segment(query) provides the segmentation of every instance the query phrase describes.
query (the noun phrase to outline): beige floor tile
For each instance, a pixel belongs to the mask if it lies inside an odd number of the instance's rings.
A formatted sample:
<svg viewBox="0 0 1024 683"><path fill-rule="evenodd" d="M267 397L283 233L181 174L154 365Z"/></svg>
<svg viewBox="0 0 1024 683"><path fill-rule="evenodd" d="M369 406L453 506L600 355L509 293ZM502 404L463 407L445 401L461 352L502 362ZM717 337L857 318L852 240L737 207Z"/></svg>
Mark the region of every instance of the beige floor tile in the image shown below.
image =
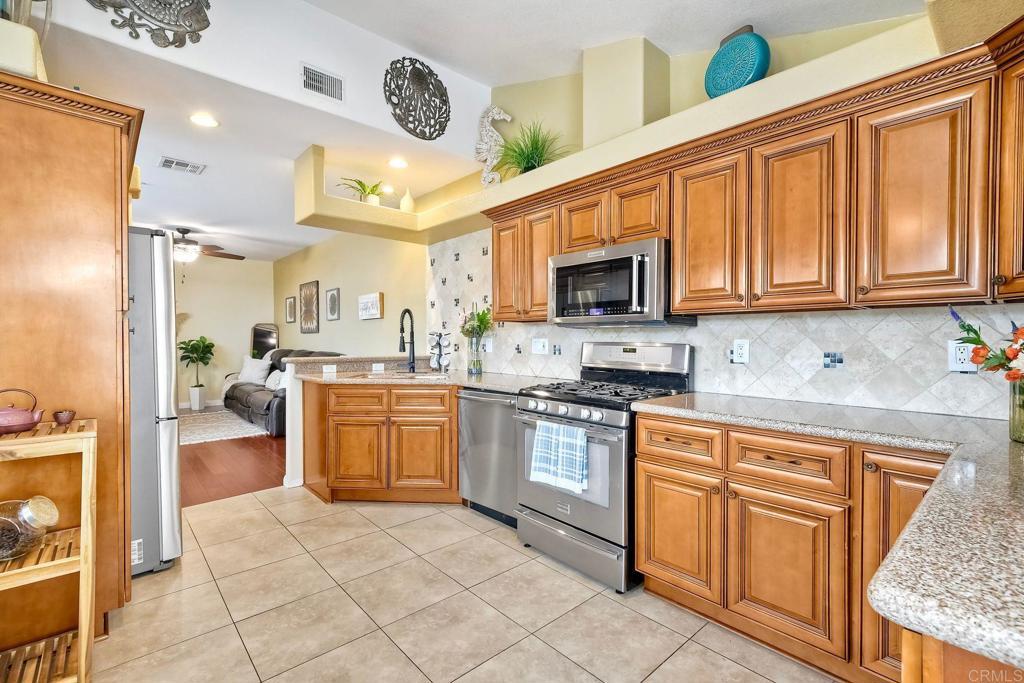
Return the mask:
<svg viewBox="0 0 1024 683"><path fill-rule="evenodd" d="M603 596L598 595L537 632L539 638L602 680L611 683L641 681L658 667L686 641L682 636ZM628 643L628 647L608 647L614 643Z"/></svg>
<svg viewBox="0 0 1024 683"><path fill-rule="evenodd" d="M500 523L485 515L460 505L461 506L448 506L443 511L471 527L480 532L485 532L490 531L499 527Z"/></svg>
<svg viewBox="0 0 1024 683"><path fill-rule="evenodd" d="M560 573L571 578L597 592L601 592L608 588L608 586L591 578L579 571L554 558L547 555L541 554L537 559L537 561Z"/></svg>
<svg viewBox="0 0 1024 683"><path fill-rule="evenodd" d="M530 636L477 667L458 680L461 683L599 683L597 679L567 658L535 637Z"/></svg>
<svg viewBox="0 0 1024 683"><path fill-rule="evenodd" d="M218 500L184 508L183 513L189 523L210 519L227 514L234 514L263 509L263 506L253 494L244 494L239 496Z"/></svg>
<svg viewBox="0 0 1024 683"><path fill-rule="evenodd" d="M394 565L416 557L414 553L383 531L379 531L374 533L322 548L310 553L338 583L343 583Z"/></svg>
<svg viewBox="0 0 1024 683"><path fill-rule="evenodd" d="M238 623L237 628L261 679L267 679L376 630L376 626L342 589L336 587L262 613Z"/></svg>
<svg viewBox="0 0 1024 683"><path fill-rule="evenodd" d="M214 577L221 578L301 554L305 551L287 529L278 527L261 533L206 547L203 551Z"/></svg>
<svg viewBox="0 0 1024 683"><path fill-rule="evenodd" d="M416 558L343 584L343 589L380 625L388 624L457 593L463 590L459 584L422 559Z"/></svg>
<svg viewBox="0 0 1024 683"><path fill-rule="evenodd" d="M314 550L378 531L377 527L371 522L356 512L350 510L341 513L320 517L301 523L289 526L288 529L307 550Z"/></svg>
<svg viewBox="0 0 1024 683"><path fill-rule="evenodd" d="M677 683L681 681L716 681L716 683L767 683L767 679L716 653L691 640L674 654L645 681L649 683Z"/></svg>
<svg viewBox="0 0 1024 683"><path fill-rule="evenodd" d="M447 514L439 513L423 518L387 529L388 533L418 554L424 554L459 541L477 534L478 532Z"/></svg>
<svg viewBox="0 0 1024 683"><path fill-rule="evenodd" d="M199 546L194 534L187 520L183 518L182 521L182 544L183 552L198 549Z"/></svg>
<svg viewBox="0 0 1024 683"><path fill-rule="evenodd" d="M463 592L384 627L385 632L434 683L451 681L507 648L527 635L526 631L472 594Z"/></svg>
<svg viewBox="0 0 1024 683"><path fill-rule="evenodd" d="M428 504L376 503L352 503L354 509L381 528L389 528L438 513L437 507Z"/></svg>
<svg viewBox="0 0 1024 683"><path fill-rule="evenodd" d="M226 626L206 634L133 660L98 674L94 678L95 683L178 683L185 681L192 683L255 683L259 680L234 626Z"/></svg>
<svg viewBox="0 0 1024 683"><path fill-rule="evenodd" d="M531 561L473 587L472 592L527 629L533 632L578 606L595 595L594 591L571 579L535 561Z"/></svg>
<svg viewBox="0 0 1024 683"><path fill-rule="evenodd" d="M281 525L273 515L265 509L261 509L235 513L229 513L190 522L193 531L200 546L204 548L209 546L252 535L280 527Z"/></svg>
<svg viewBox="0 0 1024 683"><path fill-rule="evenodd" d="M603 594L607 597L634 610L688 638L692 636L706 624L707 620L685 609L679 607L645 591L641 585L619 596L613 589L606 589Z"/></svg>
<svg viewBox="0 0 1024 683"><path fill-rule="evenodd" d="M315 495L305 488L301 486L293 487L287 487L281 486L256 492L253 494L264 506L269 507L310 499L317 499Z"/></svg>
<svg viewBox="0 0 1024 683"><path fill-rule="evenodd" d="M542 554L532 548L525 547L518 538L516 529L502 525L496 529L486 532L486 535L504 544L528 555L533 558L539 557Z"/></svg>
<svg viewBox="0 0 1024 683"><path fill-rule="evenodd" d="M786 681L786 683L826 683L829 678L755 642L710 622L694 636L694 641L723 656L774 681Z"/></svg>
<svg viewBox="0 0 1024 683"><path fill-rule="evenodd" d="M428 681L398 647L380 630L324 654L271 680L275 683L361 683L365 682L384 683L424 683Z"/></svg>
<svg viewBox="0 0 1024 683"><path fill-rule="evenodd" d="M259 613L322 591L335 585L333 580L308 553L219 579L217 583L234 620L239 621Z"/></svg>
<svg viewBox="0 0 1024 683"><path fill-rule="evenodd" d="M132 597L131 604L136 604L157 597L212 581L213 577L201 551L197 549L184 552L169 569L140 576L132 579Z"/></svg>
<svg viewBox="0 0 1024 683"><path fill-rule="evenodd" d="M269 507L270 512L284 525L292 525L317 518L342 512L350 508L346 503L334 503L328 504L313 496L307 498Z"/></svg>
<svg viewBox="0 0 1024 683"><path fill-rule="evenodd" d="M466 587L470 587L524 563L531 561L529 557L495 540L483 535L476 535L459 542L424 555L423 558Z"/></svg>
<svg viewBox="0 0 1024 683"><path fill-rule="evenodd" d="M124 608L111 613L111 631L109 637L96 643L94 651L94 671L98 672L215 630L232 622L215 584L211 582L135 604L130 604Z"/></svg>

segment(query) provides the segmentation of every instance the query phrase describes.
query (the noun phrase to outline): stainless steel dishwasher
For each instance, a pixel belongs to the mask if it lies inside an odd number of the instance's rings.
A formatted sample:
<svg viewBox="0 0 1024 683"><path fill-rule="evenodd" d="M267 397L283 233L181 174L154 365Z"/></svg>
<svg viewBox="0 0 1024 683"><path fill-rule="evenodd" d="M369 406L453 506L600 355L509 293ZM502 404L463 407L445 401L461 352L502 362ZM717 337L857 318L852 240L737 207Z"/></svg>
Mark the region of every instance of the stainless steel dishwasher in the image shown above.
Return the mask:
<svg viewBox="0 0 1024 683"><path fill-rule="evenodd" d="M469 501L471 507L514 527L517 486L516 433L514 418L516 396L497 392L464 389L459 392L459 475L461 496Z"/></svg>

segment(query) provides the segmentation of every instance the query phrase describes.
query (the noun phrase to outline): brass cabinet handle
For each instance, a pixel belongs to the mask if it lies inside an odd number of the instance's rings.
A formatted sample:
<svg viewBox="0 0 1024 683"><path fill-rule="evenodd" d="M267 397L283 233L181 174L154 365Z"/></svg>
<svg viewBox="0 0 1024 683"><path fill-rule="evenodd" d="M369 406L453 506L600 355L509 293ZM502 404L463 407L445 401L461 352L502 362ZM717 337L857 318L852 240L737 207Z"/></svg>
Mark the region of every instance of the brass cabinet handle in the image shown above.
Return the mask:
<svg viewBox="0 0 1024 683"><path fill-rule="evenodd" d="M688 440L674 438L668 435L663 435L662 439L666 443L674 443L682 445L692 445L692 442Z"/></svg>
<svg viewBox="0 0 1024 683"><path fill-rule="evenodd" d="M864 463L864 470L868 472L874 472L878 470L878 465L872 462Z"/></svg>
<svg viewBox="0 0 1024 683"><path fill-rule="evenodd" d="M604 246L607 244L607 240L605 238L601 238L600 243L603 247Z"/></svg>
<svg viewBox="0 0 1024 683"><path fill-rule="evenodd" d="M613 236L612 235L609 239L611 244L615 244L616 242L616 238Z"/></svg>
<svg viewBox="0 0 1024 683"><path fill-rule="evenodd" d="M720 494L721 490L719 486L712 486L710 490L711 494L716 495Z"/></svg>
<svg viewBox="0 0 1024 683"><path fill-rule="evenodd" d="M737 493L734 491L729 491L727 495L729 499L733 499L737 498Z"/></svg>
<svg viewBox="0 0 1024 683"><path fill-rule="evenodd" d="M751 297L752 301L757 301L761 299L761 295L760 294L755 292L751 294Z"/></svg>
<svg viewBox="0 0 1024 683"><path fill-rule="evenodd" d="M870 292L870 288L864 285L860 285L862 286L858 286L856 290L857 294L862 295L862 296L867 294Z"/></svg>
<svg viewBox="0 0 1024 683"><path fill-rule="evenodd" d="M770 454L764 454L764 458L765 460L782 462L788 464L796 466L802 466L802 461L794 459L795 460L788 460L781 458L777 458Z"/></svg>
<svg viewBox="0 0 1024 683"><path fill-rule="evenodd" d="M1008 279L1005 275L999 274L992 278L992 284L996 286L1002 286L1008 283Z"/></svg>
<svg viewBox="0 0 1024 683"><path fill-rule="evenodd" d="M736 298L737 301L742 303L743 302L745 297L744 296L743 294L738 294L737 293Z"/></svg>

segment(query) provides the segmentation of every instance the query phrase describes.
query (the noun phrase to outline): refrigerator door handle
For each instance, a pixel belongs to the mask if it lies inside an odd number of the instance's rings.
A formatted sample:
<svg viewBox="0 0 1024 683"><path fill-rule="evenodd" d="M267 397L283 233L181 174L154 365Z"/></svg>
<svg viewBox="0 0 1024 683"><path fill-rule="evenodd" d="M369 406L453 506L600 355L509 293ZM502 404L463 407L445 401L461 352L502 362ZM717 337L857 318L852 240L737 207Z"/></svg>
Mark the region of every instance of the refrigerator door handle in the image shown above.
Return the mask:
<svg viewBox="0 0 1024 683"><path fill-rule="evenodd" d="M159 524L161 543L161 560L165 562L180 557L182 553L182 543L178 446L179 440L177 419L157 419L158 438L159 504Z"/></svg>
<svg viewBox="0 0 1024 683"><path fill-rule="evenodd" d="M154 283L153 302L154 348L156 376L156 413L158 418L173 418L177 416L177 357L175 339L175 311L172 238L166 235L153 236L153 279Z"/></svg>

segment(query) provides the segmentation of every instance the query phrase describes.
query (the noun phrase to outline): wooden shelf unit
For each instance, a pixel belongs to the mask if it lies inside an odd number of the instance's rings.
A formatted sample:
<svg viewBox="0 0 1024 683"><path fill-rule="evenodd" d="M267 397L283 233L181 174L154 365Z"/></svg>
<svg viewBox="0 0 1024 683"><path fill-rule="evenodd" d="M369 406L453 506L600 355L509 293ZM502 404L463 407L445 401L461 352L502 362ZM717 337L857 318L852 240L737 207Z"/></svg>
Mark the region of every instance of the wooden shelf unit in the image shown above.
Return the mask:
<svg viewBox="0 0 1024 683"><path fill-rule="evenodd" d="M0 683L41 683L90 680L94 616L97 420L76 420L65 426L43 422L31 431L0 435L0 463L59 455L81 453L81 505L80 526L48 533L40 547L21 557L0 562L0 592L74 573L79 573L79 629L0 652Z"/></svg>

